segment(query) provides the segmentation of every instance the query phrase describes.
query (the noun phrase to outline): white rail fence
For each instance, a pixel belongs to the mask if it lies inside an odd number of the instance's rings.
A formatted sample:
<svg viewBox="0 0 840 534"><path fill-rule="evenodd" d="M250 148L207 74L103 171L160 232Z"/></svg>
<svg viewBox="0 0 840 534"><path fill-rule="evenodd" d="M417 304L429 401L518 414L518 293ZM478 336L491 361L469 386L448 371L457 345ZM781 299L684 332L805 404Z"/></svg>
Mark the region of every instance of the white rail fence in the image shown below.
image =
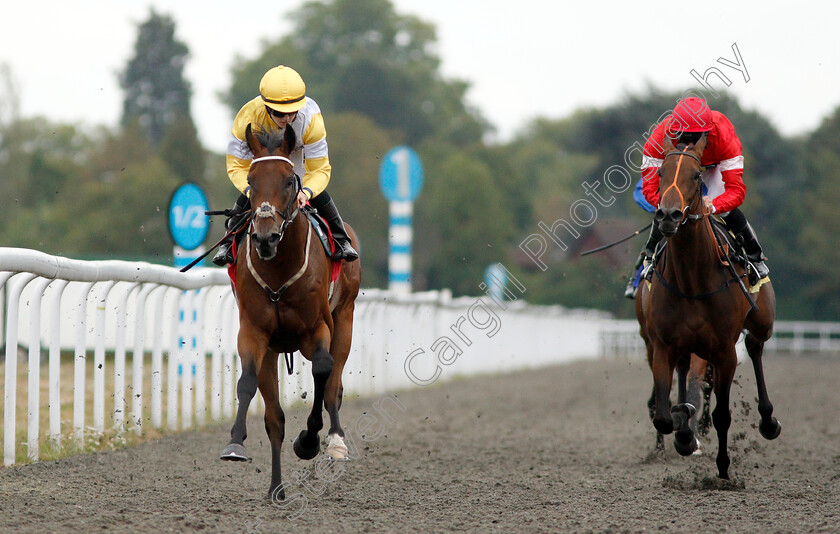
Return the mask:
<svg viewBox="0 0 840 534"><path fill-rule="evenodd" d="M788 321L777 321L774 325L774 333L765 345L765 352L781 352L799 355L810 353L840 353L840 322ZM634 357L645 354L645 346L639 334L639 324L634 320L616 320L612 321L604 321L599 336L600 354L607 358L619 358ZM740 358L746 355L741 339L738 346Z"/></svg>
<svg viewBox="0 0 840 534"><path fill-rule="evenodd" d="M37 462L41 437L57 448L66 440L81 442L86 436L128 431L141 432L146 425L177 431L234 415L236 383L241 370L236 350L238 310L224 269L196 269L184 274L171 267L132 262L72 260L23 249L0 248L0 287L5 299L3 340L5 344L4 378L4 465L14 464L18 452ZM356 305L353 347L343 378L346 395L371 395L465 375L509 371L598 356L601 352L603 324L612 322L599 312L566 310L560 307L537 307L518 302L495 303L488 297L452 299L446 291L401 296L378 290L363 290ZM281 395L284 406L302 402L303 393L313 389L307 361L295 354L295 371L290 377L281 369ZM18 412L18 393L26 390L26 414ZM62 404L72 404L72 419L62 419ZM19 420L26 423L26 437L16 431ZM262 398L257 394L250 410L257 412ZM27 366L25 377L18 370L19 357ZM47 433L40 430L41 418L48 421ZM69 439L61 429L72 424Z"/></svg>

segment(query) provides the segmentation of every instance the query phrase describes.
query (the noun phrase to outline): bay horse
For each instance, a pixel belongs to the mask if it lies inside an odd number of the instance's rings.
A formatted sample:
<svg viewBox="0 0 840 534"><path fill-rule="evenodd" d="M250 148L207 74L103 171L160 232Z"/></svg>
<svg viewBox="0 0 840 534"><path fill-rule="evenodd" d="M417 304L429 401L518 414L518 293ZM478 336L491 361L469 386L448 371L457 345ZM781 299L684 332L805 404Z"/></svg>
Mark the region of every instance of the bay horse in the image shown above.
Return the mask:
<svg viewBox="0 0 840 534"><path fill-rule="evenodd" d="M238 408L229 443L220 457L224 460L244 461L248 459L245 449L247 410L258 388L265 402L265 426L271 446L272 469L269 499L285 499L285 492L282 483L280 457L285 421L278 390L278 354L298 351L311 362L314 387L311 412L304 429L294 442L294 451L300 459L313 459L320 451L319 431L323 428L322 409L326 408L330 421L327 454L335 460L346 460L348 452L343 440L344 432L338 420L343 391L341 375L350 351L355 301L360 288L361 270L359 261L342 264L331 298L329 294L332 265L306 216L295 201L302 186L289 157L297 142L293 128L270 132L252 131L250 124L246 129L246 142L254 156L248 176L252 214L246 235L237 248L235 270L236 290L240 319L238 350L242 365L242 374L237 385ZM353 246L359 251L358 240L353 228L345 225Z"/></svg>
<svg viewBox="0 0 840 534"><path fill-rule="evenodd" d="M667 240L667 246L656 262L650 288L642 291L636 305L642 334L648 346L654 381L654 405L653 424L657 431L667 435L675 431L675 448L682 455L692 454L697 444L688 422L696 408L686 402L686 381L692 352L713 366L713 387L716 403L711 417L718 437L717 469L719 478L728 480L730 460L727 448L728 429L731 423L730 390L737 364L736 343L742 330L746 329L745 344L754 369L758 391L759 431L768 440L776 439L781 431L781 425L772 414L773 406L768 397L763 371L762 356L764 344L771 336L775 319L775 296L771 282L766 279L755 297L755 311L731 273L720 260L718 244L702 199L701 158L707 142L705 136L694 145L674 147L670 140L665 140L665 157L660 168L659 205L653 217ZM669 398L675 367L677 371L679 404L670 407ZM746 275L741 265L733 267L739 279Z"/></svg>

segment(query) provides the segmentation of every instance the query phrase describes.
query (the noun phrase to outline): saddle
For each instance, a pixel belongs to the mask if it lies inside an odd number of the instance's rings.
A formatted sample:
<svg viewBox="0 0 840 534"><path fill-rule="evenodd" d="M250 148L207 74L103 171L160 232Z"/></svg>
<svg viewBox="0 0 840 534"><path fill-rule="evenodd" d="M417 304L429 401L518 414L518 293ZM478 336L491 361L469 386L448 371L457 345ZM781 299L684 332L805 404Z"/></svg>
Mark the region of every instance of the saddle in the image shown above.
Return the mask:
<svg viewBox="0 0 840 534"><path fill-rule="evenodd" d="M718 252L722 265L726 265L727 259L731 260L734 264L742 266L746 271L748 284L751 287L755 286L759 281L757 270L749 260L746 253L743 248L743 238L735 235L732 231L728 229L724 221L716 216L710 216L709 220L714 231L718 238Z"/></svg>
<svg viewBox="0 0 840 534"><path fill-rule="evenodd" d="M335 242L331 231L326 221L318 214L316 209L308 204L303 209L303 213L308 219L320 241L328 257L332 260L332 264L329 295L332 296L334 285L340 273L342 261L333 259L335 251Z"/></svg>

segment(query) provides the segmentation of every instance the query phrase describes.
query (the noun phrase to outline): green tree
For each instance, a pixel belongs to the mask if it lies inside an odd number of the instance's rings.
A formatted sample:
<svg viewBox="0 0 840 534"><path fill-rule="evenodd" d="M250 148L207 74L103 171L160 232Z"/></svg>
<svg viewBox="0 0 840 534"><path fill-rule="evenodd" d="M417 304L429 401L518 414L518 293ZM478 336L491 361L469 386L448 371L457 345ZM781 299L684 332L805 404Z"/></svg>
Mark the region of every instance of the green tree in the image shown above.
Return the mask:
<svg viewBox="0 0 840 534"><path fill-rule="evenodd" d="M388 233L389 220L388 213L388 204L379 188L379 169L383 157L393 146L394 134L379 127L368 117L355 113L340 113L327 118L327 126L332 177L327 190L338 206L345 221L353 227L360 240L364 282L365 287L383 287L387 285Z"/></svg>
<svg viewBox="0 0 840 534"><path fill-rule="evenodd" d="M56 218L54 207L63 202L76 186L88 165L93 144L90 138L73 125L55 124L41 118L15 121L5 126L0 132L0 194L3 199L3 208L0 212L0 242L4 246L18 246L48 251L61 240L64 229L69 222Z"/></svg>
<svg viewBox="0 0 840 534"><path fill-rule="evenodd" d="M803 177L795 181L802 185L796 196L795 219L786 221L789 233L796 236L795 253L790 255L795 262L797 275L790 282L795 290L791 296L793 301L791 316L836 321L840 314L840 272L837 267L840 263L840 250L837 237L840 233L840 222L835 211L840 202L840 189L836 184L837 173L840 168L840 149L834 143L826 143L825 139L834 139L840 136L840 106L828 117L808 137L806 143L807 155ZM798 232L789 231L791 226L800 228Z"/></svg>
<svg viewBox="0 0 840 534"><path fill-rule="evenodd" d="M206 165L206 154L199 141L196 128L190 116L181 114L177 116L175 121L167 127L159 148L160 156L177 176L186 181L203 182Z"/></svg>
<svg viewBox="0 0 840 534"><path fill-rule="evenodd" d="M416 281L414 289L435 288L449 288L458 295L474 295L480 292L479 285L483 280L487 266L505 259L508 244L513 234L513 215L499 189L493 185L492 171L485 163L464 153L457 152L424 159L425 175L424 190L416 203L414 252Z"/></svg>
<svg viewBox="0 0 840 534"><path fill-rule="evenodd" d="M60 245L65 254L77 256L139 258L168 263L172 254L172 245L167 228L167 208L172 192L181 180L156 153L140 128L127 127L116 133L102 132L96 149L85 172L56 208L55 213L60 220L71 221Z"/></svg>
<svg viewBox="0 0 840 534"><path fill-rule="evenodd" d="M184 77L184 68L189 52L187 46L175 37L175 23L171 17L157 14L152 8L148 20L140 24L133 56L120 76L120 83L125 92L121 125L126 126L136 121L154 145L159 145L168 127L190 112L191 87Z"/></svg>
<svg viewBox="0 0 840 534"><path fill-rule="evenodd" d="M458 146L479 142L488 125L476 112L466 106L463 99L469 84L462 81L446 81L439 73L440 59L430 51L436 40L433 26L412 16L397 15L390 0L334 0L327 2L309 2L291 16L296 28L293 34L273 43L265 43L261 54L252 61L240 60L233 70L234 83L223 99L234 113L246 102L256 95L260 79L267 70L279 64L290 65L300 72L307 84L307 93L317 101L325 113L356 112L369 116L379 127L400 132L404 142L415 145L428 138L439 137Z"/></svg>

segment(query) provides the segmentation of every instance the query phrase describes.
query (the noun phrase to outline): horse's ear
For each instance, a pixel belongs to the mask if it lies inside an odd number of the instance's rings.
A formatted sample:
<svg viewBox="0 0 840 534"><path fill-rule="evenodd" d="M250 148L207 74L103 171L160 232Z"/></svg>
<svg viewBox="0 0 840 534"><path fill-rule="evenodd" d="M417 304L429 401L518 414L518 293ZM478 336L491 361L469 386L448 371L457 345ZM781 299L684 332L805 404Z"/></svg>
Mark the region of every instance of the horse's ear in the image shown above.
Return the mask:
<svg viewBox="0 0 840 534"><path fill-rule="evenodd" d="M663 139L663 150L667 155L667 153L675 150L675 148L671 140L667 134L666 134Z"/></svg>
<svg viewBox="0 0 840 534"><path fill-rule="evenodd" d="M282 149L286 154L290 154L294 151L297 139L296 134L294 130L291 125L287 125L284 132L284 137Z"/></svg>
<svg viewBox="0 0 840 534"><path fill-rule="evenodd" d="M252 125L249 123L246 128L245 135L245 140L252 154L256 157L263 148L257 139L252 130Z"/></svg>

